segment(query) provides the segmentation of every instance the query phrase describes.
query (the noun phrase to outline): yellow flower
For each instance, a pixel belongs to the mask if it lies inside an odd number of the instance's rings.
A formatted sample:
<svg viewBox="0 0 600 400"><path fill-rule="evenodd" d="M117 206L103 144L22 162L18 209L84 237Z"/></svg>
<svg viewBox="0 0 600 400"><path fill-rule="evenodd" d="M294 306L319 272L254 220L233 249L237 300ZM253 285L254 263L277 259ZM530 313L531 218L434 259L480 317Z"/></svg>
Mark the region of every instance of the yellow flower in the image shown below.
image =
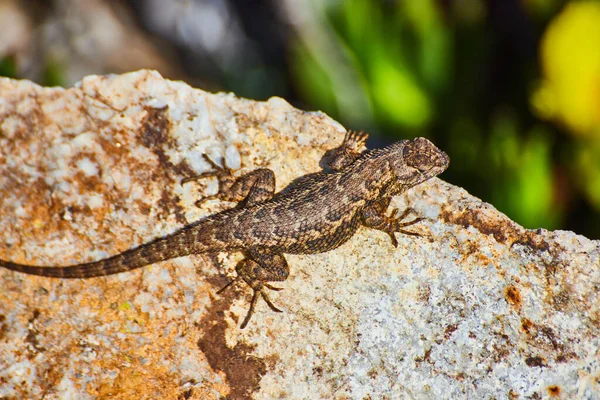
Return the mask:
<svg viewBox="0 0 600 400"><path fill-rule="evenodd" d="M563 122L574 134L600 139L600 1L582 1L569 3L563 10L550 24L542 39L541 56L544 78L540 87L532 96L533 107L542 118L557 120Z"/></svg>

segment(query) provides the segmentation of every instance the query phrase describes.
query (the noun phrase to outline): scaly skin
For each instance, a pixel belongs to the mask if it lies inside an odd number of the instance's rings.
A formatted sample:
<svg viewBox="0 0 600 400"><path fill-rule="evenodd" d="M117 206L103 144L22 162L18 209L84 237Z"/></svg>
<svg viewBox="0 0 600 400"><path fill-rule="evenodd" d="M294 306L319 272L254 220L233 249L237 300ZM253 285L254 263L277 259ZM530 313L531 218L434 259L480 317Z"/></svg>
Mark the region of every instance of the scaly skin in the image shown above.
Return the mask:
<svg viewBox="0 0 600 400"><path fill-rule="evenodd" d="M311 174L298 179L276 195L274 173L267 169L257 169L235 180L229 167L220 167L206 157L215 170L186 180L215 176L219 178L219 193L213 196L222 200L238 202L238 206L193 223L172 234L108 258L93 262L60 267L30 266L0 260L0 267L29 274L57 278L87 278L110 275L131 270L162 261L192 254L222 251L242 251L246 257L236 266L238 277L248 284L254 291L250 307L241 327L246 326L252 314L259 294L274 311L279 311L266 296L264 288L279 290L268 283L288 279L289 268L283 254L311 254L329 251L346 242L361 225L387 232L396 246L395 232L419 236L403 229L421 220L403 221L413 209L408 209L397 218L395 209L389 217L386 213L391 198L443 172L449 165L448 156L426 139L402 140L383 149L364 150L367 133L348 132L341 146L326 153L325 158L331 171Z"/></svg>

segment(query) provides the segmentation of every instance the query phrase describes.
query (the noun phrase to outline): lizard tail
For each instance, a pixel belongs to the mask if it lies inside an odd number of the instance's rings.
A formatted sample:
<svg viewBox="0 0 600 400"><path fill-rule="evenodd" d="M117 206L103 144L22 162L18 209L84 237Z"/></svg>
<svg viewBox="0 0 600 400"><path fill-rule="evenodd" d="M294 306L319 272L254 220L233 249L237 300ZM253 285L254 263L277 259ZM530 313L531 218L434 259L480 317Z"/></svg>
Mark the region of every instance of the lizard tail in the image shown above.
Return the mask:
<svg viewBox="0 0 600 400"><path fill-rule="evenodd" d="M0 260L0 267L15 271L38 276L61 278L87 278L110 275L135 269L158 262L195 253L199 253L206 249L199 249L186 235L173 235L161 238L108 258L93 262L67 266L52 267L48 266L33 266L14 263L8 261Z"/></svg>

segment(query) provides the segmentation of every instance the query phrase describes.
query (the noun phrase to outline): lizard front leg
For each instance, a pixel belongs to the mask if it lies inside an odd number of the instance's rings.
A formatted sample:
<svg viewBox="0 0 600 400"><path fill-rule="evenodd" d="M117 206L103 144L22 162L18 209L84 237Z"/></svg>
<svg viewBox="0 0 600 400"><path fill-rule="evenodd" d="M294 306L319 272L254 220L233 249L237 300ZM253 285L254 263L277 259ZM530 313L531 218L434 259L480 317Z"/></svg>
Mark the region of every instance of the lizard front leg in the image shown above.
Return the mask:
<svg viewBox="0 0 600 400"><path fill-rule="evenodd" d="M364 225L368 227L386 232L390 237L394 246L397 247L398 243L394 233L397 232L414 236L421 236L420 234L402 229L406 227L422 221L424 218L419 217L407 222L403 222L408 215L415 211L411 208L407 208L401 215L397 217L398 209L394 209L390 216L385 215L392 197L386 197L375 202L371 205L363 210L361 214L361 218Z"/></svg>
<svg viewBox="0 0 600 400"><path fill-rule="evenodd" d="M256 248L246 251L246 258L239 262L236 267L237 278L221 289L218 293L222 292L238 279L242 279L253 291L253 294L249 309L240 327L243 329L248 323L253 313L259 296L261 296L272 310L276 312L282 312L271 301L265 291L267 289L278 291L283 289L275 287L266 282L280 282L286 280L289 274L289 267L283 254L267 249Z"/></svg>

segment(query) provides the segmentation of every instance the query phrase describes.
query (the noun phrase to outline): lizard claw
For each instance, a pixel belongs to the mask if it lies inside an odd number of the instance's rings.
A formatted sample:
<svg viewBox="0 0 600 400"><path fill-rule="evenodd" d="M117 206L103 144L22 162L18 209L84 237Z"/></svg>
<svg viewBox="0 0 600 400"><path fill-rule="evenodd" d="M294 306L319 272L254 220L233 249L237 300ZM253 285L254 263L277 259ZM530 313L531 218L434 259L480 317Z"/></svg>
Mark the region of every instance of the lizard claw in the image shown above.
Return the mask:
<svg viewBox="0 0 600 400"><path fill-rule="evenodd" d="M395 236L395 232L401 233L412 236L416 236L420 237L423 236L419 233L408 231L402 228L415 224L425 219L426 218L420 217L415 218L411 221L406 222L402 222L408 215L415 212L413 208L408 208L399 216L397 216L398 213L398 209L393 209L388 219L391 223L391 230L387 232L391 239L392 243L395 247L398 247L398 242Z"/></svg>
<svg viewBox="0 0 600 400"><path fill-rule="evenodd" d="M266 283L261 283L263 284L255 285L258 287L252 287L253 291L253 294L248 311L240 327L242 330L246 327L250 320L254 312L256 304L258 300L258 296L262 297L271 310L275 312L282 312L282 310L276 307L265 292L263 288L267 288L271 290L278 291L282 290L283 288L274 287ZM239 280L240 276L238 275L236 278L232 279L223 287L217 291L217 294L221 294Z"/></svg>
<svg viewBox="0 0 600 400"><path fill-rule="evenodd" d="M390 238L392 242L393 246L397 248L399 244L398 243L397 238L395 236L394 232L387 232L390 237Z"/></svg>
<svg viewBox="0 0 600 400"><path fill-rule="evenodd" d="M269 288L270 285L263 284L258 288L253 288L253 294L249 309L241 325L240 324L240 329L244 329L247 325L249 323L250 319L254 312L255 307L258 299L259 293L271 310L275 312L282 312L282 310L278 309L272 302L264 291L262 286ZM276 288L276 290L281 290L281 288Z"/></svg>
<svg viewBox="0 0 600 400"><path fill-rule="evenodd" d="M261 290L260 292L261 296L265 301L269 307L269 308L275 312L279 312L279 313L283 312L283 311L275 306L264 291L265 290Z"/></svg>
<svg viewBox="0 0 600 400"><path fill-rule="evenodd" d="M283 288L275 287L269 284L265 283L263 283L263 286L271 290L275 291L279 291L283 290Z"/></svg>
<svg viewBox="0 0 600 400"><path fill-rule="evenodd" d="M406 222L402 222L408 215L415 212L413 208L408 208L399 216L397 217L398 209L393 209L390 216L388 217L391 222L392 220L395 230L393 231L397 232L401 231L400 227L401 228L415 224L425 219L422 217L418 217L411 221Z"/></svg>
<svg viewBox="0 0 600 400"><path fill-rule="evenodd" d="M246 259L239 261L236 267L238 274L235 278L230 280L227 284L218 291L217 294L221 294L239 280L243 280L253 291L252 297L248 311L240 327L242 329L246 327L250 320L254 312L259 296L262 297L271 310L275 312L281 312L283 311L276 307L270 299L265 291L265 289L276 291L281 291L283 288L276 287L259 279L254 276L248 274L247 265L249 260Z"/></svg>
<svg viewBox="0 0 600 400"><path fill-rule="evenodd" d="M208 171L200 174L181 179L181 184L184 184L193 181L202 179L208 177L213 177L218 175L220 171Z"/></svg>
<svg viewBox="0 0 600 400"><path fill-rule="evenodd" d="M352 150L357 151L366 145L366 141L369 135L363 131L357 131L349 130L346 134L343 142L343 146L347 148L354 149Z"/></svg>
<svg viewBox="0 0 600 400"><path fill-rule="evenodd" d="M225 176L229 177L233 175L232 171L226 164L225 158L223 161L223 166L219 165L215 162L206 154L202 154L205 161L210 164L214 171L208 171L192 176L185 178L181 180L181 185L193 181L198 180L209 177L216 177L221 178Z"/></svg>
<svg viewBox="0 0 600 400"><path fill-rule="evenodd" d="M223 159L223 166L220 166L216 163L206 154L201 154L207 163L209 163L214 170L212 171L208 171L182 179L180 184L184 184L189 182L211 177L218 177L220 187L218 193L202 197L193 204L200 209L204 202L212 199L219 198L222 191L221 183L226 182L231 182L233 179L233 172L227 165L225 159Z"/></svg>

